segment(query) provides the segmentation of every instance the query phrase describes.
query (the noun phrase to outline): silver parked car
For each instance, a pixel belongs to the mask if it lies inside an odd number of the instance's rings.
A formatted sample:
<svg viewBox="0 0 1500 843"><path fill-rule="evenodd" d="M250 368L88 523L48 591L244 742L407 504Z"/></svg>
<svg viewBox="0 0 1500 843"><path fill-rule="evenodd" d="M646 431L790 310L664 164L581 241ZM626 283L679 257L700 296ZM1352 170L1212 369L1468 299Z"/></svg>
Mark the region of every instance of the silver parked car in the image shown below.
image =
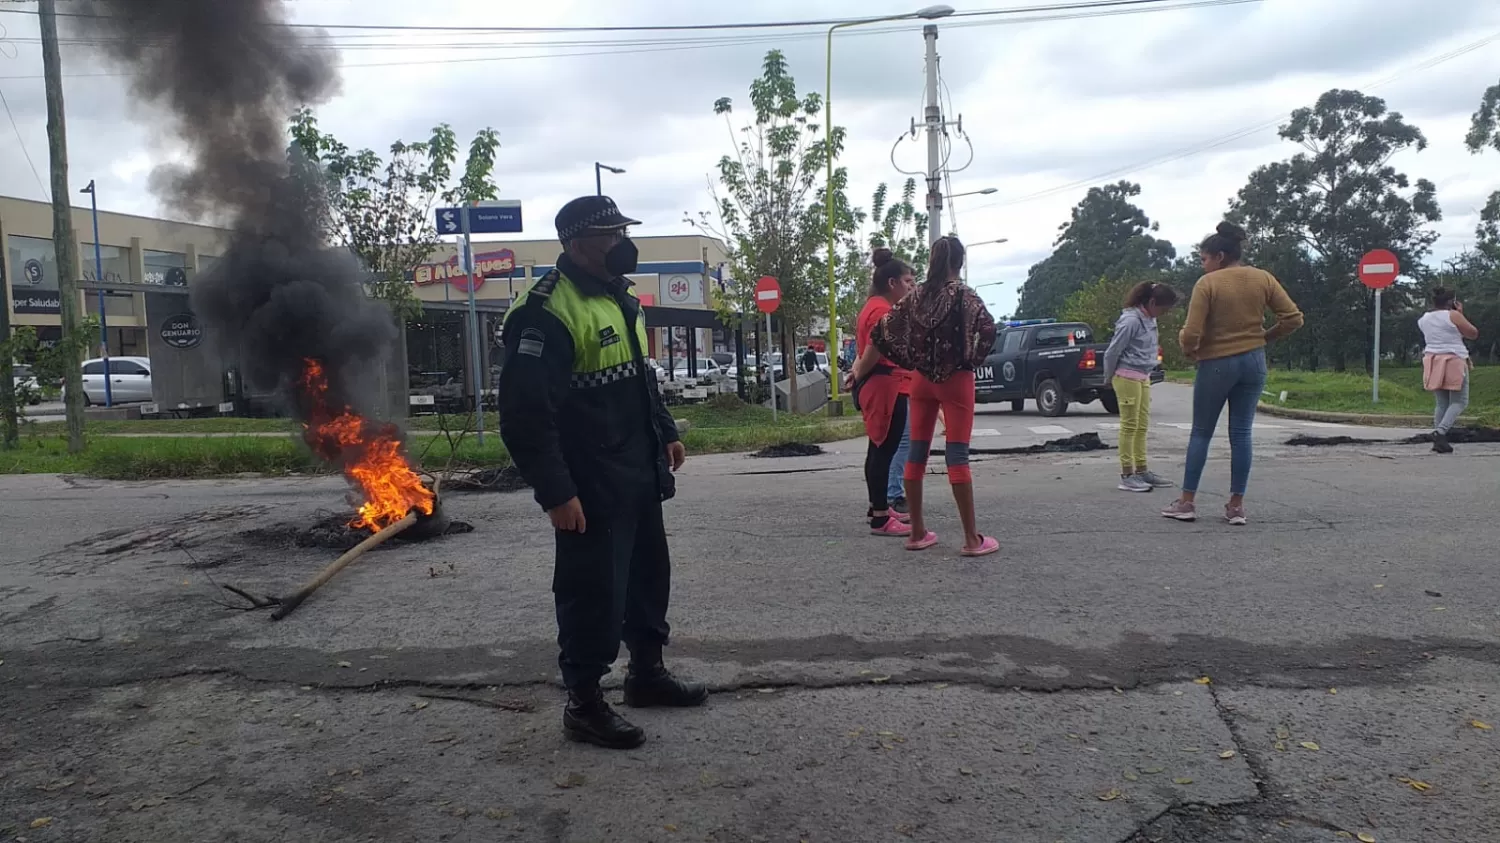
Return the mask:
<svg viewBox="0 0 1500 843"><path fill-rule="evenodd" d="M111 398L114 403L149 402L153 400L151 361L145 357L111 357L108 362ZM86 404L105 404L105 361L101 358L85 360L81 370Z"/></svg>

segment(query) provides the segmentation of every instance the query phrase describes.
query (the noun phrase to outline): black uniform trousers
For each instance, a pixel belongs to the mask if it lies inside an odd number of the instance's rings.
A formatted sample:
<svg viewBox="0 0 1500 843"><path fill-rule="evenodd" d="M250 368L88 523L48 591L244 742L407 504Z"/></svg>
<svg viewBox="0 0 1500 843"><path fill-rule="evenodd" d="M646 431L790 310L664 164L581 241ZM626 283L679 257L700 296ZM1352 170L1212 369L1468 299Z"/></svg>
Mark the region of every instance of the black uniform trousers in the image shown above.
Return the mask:
<svg viewBox="0 0 1500 843"><path fill-rule="evenodd" d="M596 515L585 508L586 532L557 531L553 587L559 632L560 666L565 685L570 689L596 685L617 658L622 638L636 662L656 663L671 631L666 619L670 593L670 560L662 506L655 484L642 484L639 494L614 500L610 513Z"/></svg>

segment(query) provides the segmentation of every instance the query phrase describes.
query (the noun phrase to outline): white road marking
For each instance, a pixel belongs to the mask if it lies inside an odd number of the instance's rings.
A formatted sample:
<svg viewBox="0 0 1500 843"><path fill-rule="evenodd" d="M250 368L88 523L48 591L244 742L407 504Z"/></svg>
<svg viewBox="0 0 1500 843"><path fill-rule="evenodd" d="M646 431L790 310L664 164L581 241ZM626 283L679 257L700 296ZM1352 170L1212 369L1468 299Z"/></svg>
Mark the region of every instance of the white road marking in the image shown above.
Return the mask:
<svg viewBox="0 0 1500 843"><path fill-rule="evenodd" d="M971 436L978 437L993 437L1002 435L1000 431L992 429L976 429L971 432Z"/></svg>
<svg viewBox="0 0 1500 843"><path fill-rule="evenodd" d="M1175 428L1181 430L1191 430L1193 426L1191 423L1159 423L1159 426Z"/></svg>
<svg viewBox="0 0 1500 843"><path fill-rule="evenodd" d="M1057 425L1043 425L1028 428L1033 434L1042 435L1067 435L1073 433L1069 428Z"/></svg>
<svg viewBox="0 0 1500 843"><path fill-rule="evenodd" d="M1301 425L1307 427L1331 429L1347 429L1354 426L1343 424L1324 422L1314 422L1309 421L1305 422L1300 422Z"/></svg>
<svg viewBox="0 0 1500 843"><path fill-rule="evenodd" d="M1100 423L1096 425L1099 430L1119 430L1121 426L1119 423Z"/></svg>

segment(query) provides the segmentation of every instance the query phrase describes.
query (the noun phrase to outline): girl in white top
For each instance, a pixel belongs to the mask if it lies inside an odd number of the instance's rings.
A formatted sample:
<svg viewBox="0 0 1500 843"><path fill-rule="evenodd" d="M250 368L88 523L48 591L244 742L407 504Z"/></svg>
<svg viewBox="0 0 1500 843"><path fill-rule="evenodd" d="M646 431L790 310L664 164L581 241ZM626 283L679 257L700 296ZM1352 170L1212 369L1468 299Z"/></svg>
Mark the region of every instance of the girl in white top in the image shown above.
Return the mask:
<svg viewBox="0 0 1500 843"><path fill-rule="evenodd" d="M1433 308L1417 320L1424 337L1424 371L1431 371L1441 361L1455 364L1462 369L1461 389L1433 388L1442 386L1442 382L1426 384L1435 396L1434 430L1434 452L1451 453L1452 448L1447 439L1447 435L1469 402L1469 351L1463 340L1477 338L1478 331L1463 314L1462 303L1456 300L1452 292L1443 288L1433 290Z"/></svg>

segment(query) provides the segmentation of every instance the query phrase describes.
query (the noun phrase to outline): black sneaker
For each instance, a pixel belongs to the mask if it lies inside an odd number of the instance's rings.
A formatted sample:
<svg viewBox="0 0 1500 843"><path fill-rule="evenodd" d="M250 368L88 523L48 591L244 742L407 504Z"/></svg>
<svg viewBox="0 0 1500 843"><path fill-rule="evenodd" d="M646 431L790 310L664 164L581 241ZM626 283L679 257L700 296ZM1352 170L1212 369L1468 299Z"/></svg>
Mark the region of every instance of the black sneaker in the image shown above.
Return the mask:
<svg viewBox="0 0 1500 843"><path fill-rule="evenodd" d="M1446 433L1435 431L1433 435L1433 452L1443 454L1453 453L1453 449Z"/></svg>
<svg viewBox="0 0 1500 843"><path fill-rule="evenodd" d="M641 746L645 741L644 731L621 717L605 701L601 690L596 686L588 688L569 691L569 700L563 715L563 725L565 736L570 740L612 749L631 749Z"/></svg>
<svg viewBox="0 0 1500 843"><path fill-rule="evenodd" d="M896 497L891 503L891 510L901 515L905 515L909 514L908 504L904 497Z"/></svg>
<svg viewBox="0 0 1500 843"><path fill-rule="evenodd" d="M705 684L683 681L672 674L658 661L649 668L639 668L632 664L628 671L623 686L625 705L635 708L661 707L676 708L685 708L701 706L707 701L709 694Z"/></svg>

